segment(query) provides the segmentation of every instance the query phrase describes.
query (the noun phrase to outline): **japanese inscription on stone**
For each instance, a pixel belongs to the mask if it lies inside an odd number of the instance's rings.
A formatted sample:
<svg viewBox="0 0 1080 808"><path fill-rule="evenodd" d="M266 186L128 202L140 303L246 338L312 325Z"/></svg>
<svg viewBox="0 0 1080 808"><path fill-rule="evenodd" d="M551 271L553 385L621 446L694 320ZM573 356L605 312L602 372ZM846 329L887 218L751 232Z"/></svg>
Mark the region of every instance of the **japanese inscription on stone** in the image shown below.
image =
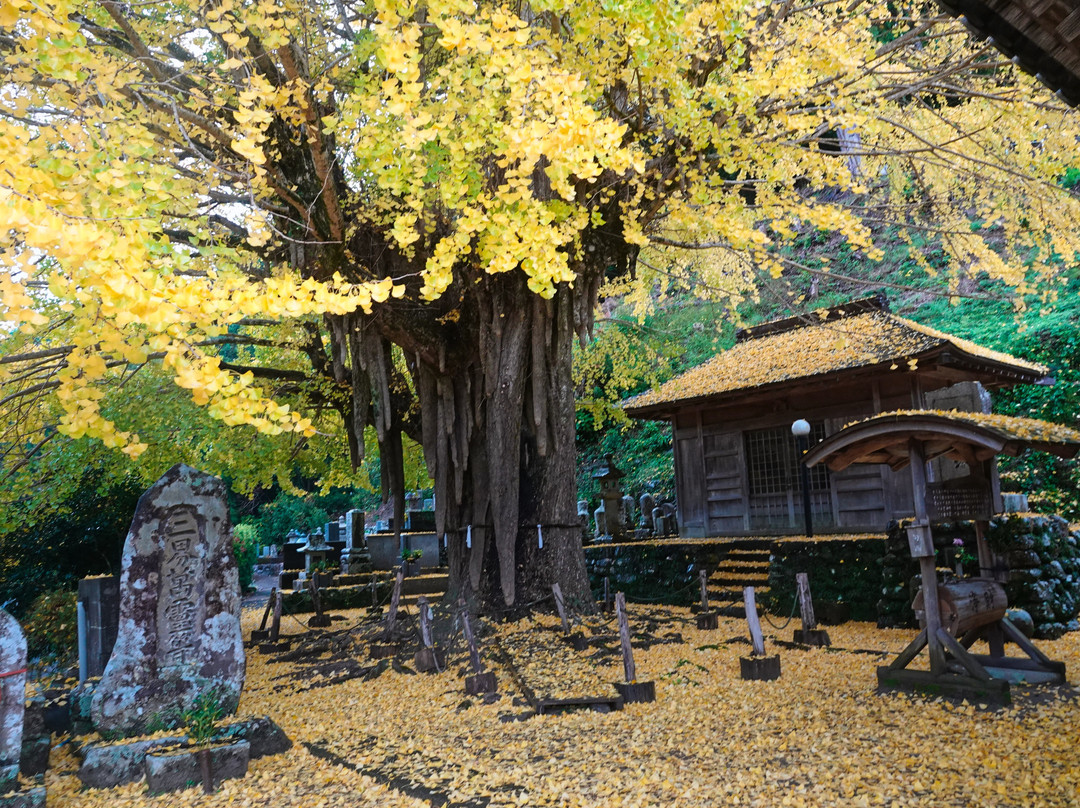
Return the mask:
<svg viewBox="0 0 1080 808"><path fill-rule="evenodd" d="M165 521L161 579L163 590L159 603L158 629L159 647L166 664L183 665L195 660L196 628L201 624L201 603L199 583L203 576L203 563L197 552L198 526L194 513L186 507L178 507Z"/></svg>
<svg viewBox="0 0 1080 808"><path fill-rule="evenodd" d="M166 473L141 499L125 543L120 584L120 620L116 645L91 702L91 716L98 731L139 733L152 723L176 724L200 693L215 687L228 711L236 708L243 682L245 662L239 621L240 597L224 484L216 478L180 464Z"/></svg>

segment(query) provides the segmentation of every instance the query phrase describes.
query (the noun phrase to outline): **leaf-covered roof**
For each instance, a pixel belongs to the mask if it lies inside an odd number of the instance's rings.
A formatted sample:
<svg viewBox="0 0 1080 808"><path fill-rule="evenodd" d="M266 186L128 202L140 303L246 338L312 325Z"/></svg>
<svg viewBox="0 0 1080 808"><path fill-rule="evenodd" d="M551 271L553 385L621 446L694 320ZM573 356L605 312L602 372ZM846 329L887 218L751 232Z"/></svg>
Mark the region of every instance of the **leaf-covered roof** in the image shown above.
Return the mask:
<svg viewBox="0 0 1080 808"><path fill-rule="evenodd" d="M832 373L882 365L893 370L915 370L923 357L947 349L956 358L966 359L986 367L988 375L994 375L995 369L1025 376L1034 381L1048 374L1047 367L1025 361L883 311L864 311L846 315L833 310L790 327L786 320L771 327L759 326L751 332L749 338L652 390L628 400L624 407L630 416L655 414L660 406L698 400Z"/></svg>
<svg viewBox="0 0 1080 808"><path fill-rule="evenodd" d="M1024 417L956 411L916 410L901 410L881 414L850 424L812 448L805 457L808 467L823 462L836 472L854 463L885 463L896 469L908 465L911 441L921 443L925 459L943 456L969 463L987 460L998 454L1014 456L1027 449L1051 452L1065 458L1074 457L1080 449L1080 431L1063 425Z"/></svg>

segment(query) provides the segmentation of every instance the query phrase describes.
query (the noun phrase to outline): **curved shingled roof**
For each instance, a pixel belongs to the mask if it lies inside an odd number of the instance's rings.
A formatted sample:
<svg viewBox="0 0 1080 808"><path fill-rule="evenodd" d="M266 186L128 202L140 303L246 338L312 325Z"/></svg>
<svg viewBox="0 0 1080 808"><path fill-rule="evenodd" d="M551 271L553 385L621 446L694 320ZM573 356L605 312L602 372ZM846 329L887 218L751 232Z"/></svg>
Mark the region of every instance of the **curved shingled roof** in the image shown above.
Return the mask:
<svg viewBox="0 0 1080 808"><path fill-rule="evenodd" d="M813 447L805 456L807 467L823 462L836 472L856 463L885 463L897 470L908 464L909 440L922 442L927 460L944 455L961 462L983 461L999 454L1014 456L1027 448L1053 453L1066 458L1074 457L1080 449L1080 431L1059 424L1023 417L955 411L902 410L881 414L850 424Z"/></svg>
<svg viewBox="0 0 1080 808"><path fill-rule="evenodd" d="M952 361L967 361L986 368L987 372L1010 376L1013 380L1033 383L1046 377L1049 369L975 344L880 310L868 311L847 306L799 321L788 320L757 327L746 333L749 338L654 389L623 402L625 411L633 417L649 417L673 410L673 406L759 388L823 376L830 373L875 367L897 370L915 370L920 362L948 352Z"/></svg>

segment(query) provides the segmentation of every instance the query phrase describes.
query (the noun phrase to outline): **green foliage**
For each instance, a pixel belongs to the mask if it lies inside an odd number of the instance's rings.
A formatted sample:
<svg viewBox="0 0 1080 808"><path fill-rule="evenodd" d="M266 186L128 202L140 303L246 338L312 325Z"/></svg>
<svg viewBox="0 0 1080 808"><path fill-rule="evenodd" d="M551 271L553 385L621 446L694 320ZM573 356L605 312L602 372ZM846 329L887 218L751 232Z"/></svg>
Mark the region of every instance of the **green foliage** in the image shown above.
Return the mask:
<svg viewBox="0 0 1080 808"><path fill-rule="evenodd" d="M1056 383L1049 386L1020 385L995 392L993 396L994 412L1029 417L1075 426L1080 408L1080 280L1072 272L1064 273L1062 286L1053 305L1033 305L1017 316L1007 301L965 300L951 306L941 300L931 301L918 311L916 318L978 343L1049 367ZM1031 509L1043 513L1060 514L1070 520L1080 519L1080 466L1075 462L1044 453L1028 452L1017 458L999 458L1003 489L1028 493Z"/></svg>
<svg viewBox="0 0 1080 808"><path fill-rule="evenodd" d="M423 555L422 550L416 549L418 550L404 550L401 554L401 560L406 563L419 561Z"/></svg>
<svg viewBox="0 0 1080 808"><path fill-rule="evenodd" d="M886 543L878 536L861 539L818 541L784 541L775 547L769 569L769 589L760 593L760 601L765 608L774 613L788 615L796 598L796 573L804 572L808 573L811 590L815 603L838 602L849 604L852 617L857 620L874 620L877 614L876 605L881 593L882 581L881 565Z"/></svg>
<svg viewBox="0 0 1080 808"><path fill-rule="evenodd" d="M256 562L261 544L259 532L256 525L248 523L235 526L232 533L233 543L233 552L237 563L239 582L241 592L245 592L251 587L253 579L253 567Z"/></svg>
<svg viewBox="0 0 1080 808"><path fill-rule="evenodd" d="M293 494L281 493L272 501L261 508L257 516L247 521L257 530L262 542L269 544L281 544L289 530L297 529L307 533L322 527L331 517L355 508L371 511L378 503L378 495L362 489L335 488L324 494L311 493L299 496Z"/></svg>
<svg viewBox="0 0 1080 808"><path fill-rule="evenodd" d="M24 614L38 595L49 590L74 589L79 579L88 575L118 572L125 535L144 485L136 475L118 476L108 469L85 466L75 488L69 491L63 486L58 486L56 499L47 507L38 507L33 512L33 518L23 522L16 520L14 529L0 533L0 601L17 617ZM3 508L17 508L18 504L3 503Z"/></svg>
<svg viewBox="0 0 1080 808"><path fill-rule="evenodd" d="M29 658L46 663L57 663L64 667L77 661L77 623L76 592L69 589L53 589L44 592L36 597L22 619L22 626L26 635Z"/></svg>
<svg viewBox="0 0 1080 808"><path fill-rule="evenodd" d="M624 415L619 405L628 397L638 394L705 360L733 342L734 329L727 305L681 296L650 312L640 323L624 318L627 312L621 307L598 330L596 339L575 354L575 381L578 386L576 425L579 475L578 496L597 506L598 489L591 477L591 466L609 454L627 475L622 488L636 499L646 491L658 499L674 499L674 474L672 462L670 426L663 422L632 421Z"/></svg>
<svg viewBox="0 0 1080 808"><path fill-rule="evenodd" d="M218 723L225 715L222 695L217 687L211 687L200 692L196 698L192 707L183 713L183 722L190 742L194 745L202 745L212 741L217 731Z"/></svg>

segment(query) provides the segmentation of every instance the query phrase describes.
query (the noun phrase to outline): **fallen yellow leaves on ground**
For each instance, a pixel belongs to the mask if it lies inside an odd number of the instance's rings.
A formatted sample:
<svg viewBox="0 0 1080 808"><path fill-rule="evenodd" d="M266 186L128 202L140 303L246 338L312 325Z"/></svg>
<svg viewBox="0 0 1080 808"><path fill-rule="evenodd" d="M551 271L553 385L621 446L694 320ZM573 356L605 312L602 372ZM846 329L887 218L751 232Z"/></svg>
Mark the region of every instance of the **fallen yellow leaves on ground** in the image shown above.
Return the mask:
<svg viewBox="0 0 1080 808"><path fill-rule="evenodd" d="M913 632L853 623L829 628L833 649L795 650L766 644L782 658L782 678L769 683L740 680L738 658L749 652L744 622L722 618L719 631L700 632L687 609L630 605L639 680L655 680L658 700L605 715L587 710L525 719L529 706L482 636L484 662L498 674L500 698L489 704L463 693L468 658L458 642L446 672L438 675L411 675L411 653L376 678L301 690L289 675L297 666L251 653L242 713L271 715L295 742L289 753L254 761L247 779L227 782L210 797L195 789L150 799L143 783L101 791L80 791L74 773L78 761L65 745L54 751L54 768L47 776L49 808L127 808L131 806L416 806L663 806L667 808L710 806L1054 806L1080 806L1080 634L1040 643L1040 648L1068 665L1070 688L1013 687L1015 705L1002 711L896 694L876 694L875 668L904 648ZM555 675L592 677L584 687L571 680L551 685L558 693L571 694L623 678L616 642L610 651L599 641ZM614 619L597 616L584 627L587 637L614 633ZM539 616L534 629L557 644L557 617ZM493 626L504 643L534 621ZM254 610L244 614L247 628L261 616Z"/></svg>

